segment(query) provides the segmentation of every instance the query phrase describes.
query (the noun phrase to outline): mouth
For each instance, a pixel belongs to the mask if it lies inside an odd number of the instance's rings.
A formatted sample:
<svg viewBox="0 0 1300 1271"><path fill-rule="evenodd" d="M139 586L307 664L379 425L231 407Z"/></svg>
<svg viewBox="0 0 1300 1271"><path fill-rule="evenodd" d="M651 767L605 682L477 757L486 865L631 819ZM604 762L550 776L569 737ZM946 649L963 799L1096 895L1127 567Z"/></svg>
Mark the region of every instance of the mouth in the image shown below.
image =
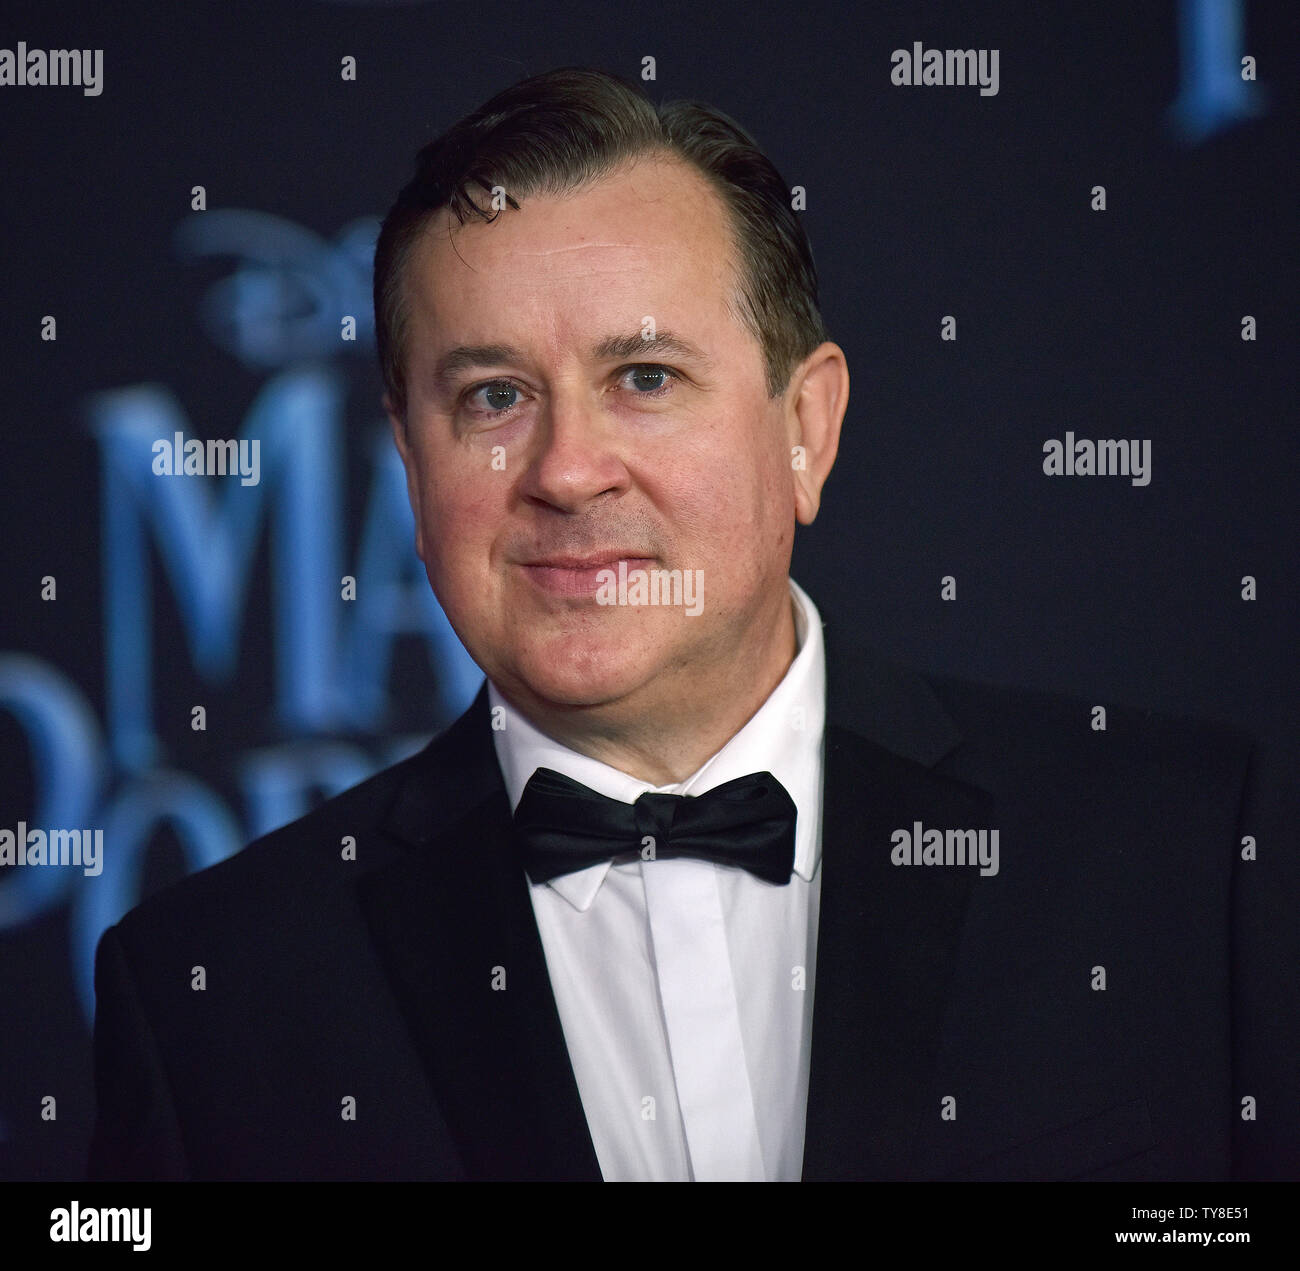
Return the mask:
<svg viewBox="0 0 1300 1271"><path fill-rule="evenodd" d="M525 576L536 586L549 595L565 597L585 597L593 595L602 583L608 579L610 571L617 578L621 565L625 565L627 571L650 568L655 564L655 558L640 557L617 551L608 551L585 556L561 554L521 563L520 567Z"/></svg>

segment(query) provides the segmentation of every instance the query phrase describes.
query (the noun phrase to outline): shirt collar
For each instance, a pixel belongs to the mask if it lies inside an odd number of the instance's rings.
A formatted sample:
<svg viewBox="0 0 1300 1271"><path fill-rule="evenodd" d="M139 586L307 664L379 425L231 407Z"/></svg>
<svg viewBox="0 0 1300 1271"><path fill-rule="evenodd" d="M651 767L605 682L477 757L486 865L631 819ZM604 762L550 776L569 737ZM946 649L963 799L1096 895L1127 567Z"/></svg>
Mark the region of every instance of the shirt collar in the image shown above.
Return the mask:
<svg viewBox="0 0 1300 1271"><path fill-rule="evenodd" d="M568 747L541 732L507 702L489 680L488 688L494 726L493 741L513 812L529 779L538 767L549 767L608 797L632 804L644 792L698 795L735 778L758 771L771 771L789 793L797 809L794 871L807 882L816 874L821 848L822 743L825 721L825 658L821 618L814 604L793 579L789 580L798 651L784 677L749 721L718 751L682 783L656 787ZM611 864L604 862L552 879L548 884L580 910L589 908Z"/></svg>

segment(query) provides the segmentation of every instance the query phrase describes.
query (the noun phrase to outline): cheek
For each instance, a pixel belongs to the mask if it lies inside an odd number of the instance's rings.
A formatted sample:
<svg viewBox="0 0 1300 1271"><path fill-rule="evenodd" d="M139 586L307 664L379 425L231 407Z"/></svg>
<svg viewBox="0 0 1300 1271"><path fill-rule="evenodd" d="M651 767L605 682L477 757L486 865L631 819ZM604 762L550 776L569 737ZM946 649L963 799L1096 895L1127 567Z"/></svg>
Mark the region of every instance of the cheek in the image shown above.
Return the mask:
<svg viewBox="0 0 1300 1271"><path fill-rule="evenodd" d="M783 518L791 497L790 457L784 447L784 439L769 435L756 436L751 425L720 453L716 448L700 458L697 469L700 475L696 488L699 497L696 509L714 537L744 540L755 550L760 549L764 538L763 527Z"/></svg>
<svg viewBox="0 0 1300 1271"><path fill-rule="evenodd" d="M674 467L660 466L656 473L656 501L666 513L683 566L760 561L779 547L792 493L783 452L769 448L763 455L711 448ZM752 570L743 569L739 576L748 577Z"/></svg>
<svg viewBox="0 0 1300 1271"><path fill-rule="evenodd" d="M481 578L489 566L491 548L504 519L505 484L500 473L474 473L451 470L451 465L441 465L438 477L431 477L425 488L423 519L426 544L435 570L440 577L452 580Z"/></svg>

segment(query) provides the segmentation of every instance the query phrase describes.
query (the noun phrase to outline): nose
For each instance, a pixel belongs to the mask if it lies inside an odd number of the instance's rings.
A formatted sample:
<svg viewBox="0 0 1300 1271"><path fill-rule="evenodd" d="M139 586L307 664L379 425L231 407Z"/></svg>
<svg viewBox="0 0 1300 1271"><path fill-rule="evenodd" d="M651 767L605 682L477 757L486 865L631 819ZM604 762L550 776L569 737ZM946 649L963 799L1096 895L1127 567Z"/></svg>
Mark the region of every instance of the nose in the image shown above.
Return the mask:
<svg viewBox="0 0 1300 1271"><path fill-rule="evenodd" d="M617 448L612 424L602 416L600 409L578 385L558 389L544 407L533 435L531 455L520 486L524 498L567 512L581 512L598 498L624 492L630 485L630 476Z"/></svg>

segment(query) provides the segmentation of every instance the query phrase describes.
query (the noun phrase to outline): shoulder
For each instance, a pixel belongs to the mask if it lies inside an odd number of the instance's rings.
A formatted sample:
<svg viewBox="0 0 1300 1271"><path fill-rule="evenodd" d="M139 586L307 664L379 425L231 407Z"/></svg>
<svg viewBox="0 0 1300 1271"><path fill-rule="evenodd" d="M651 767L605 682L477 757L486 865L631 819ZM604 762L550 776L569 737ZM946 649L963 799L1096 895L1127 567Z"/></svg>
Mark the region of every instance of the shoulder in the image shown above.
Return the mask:
<svg viewBox="0 0 1300 1271"><path fill-rule="evenodd" d="M1108 836L1131 847L1141 843L1141 855L1191 852L1196 844L1204 845L1209 857L1227 865L1229 843L1234 843L1248 789L1254 748L1251 736L1237 726L1074 696L928 674L926 679L961 738L939 766L940 771L991 791L1004 811L1059 838L1089 837L1095 842Z"/></svg>
<svg viewBox="0 0 1300 1271"><path fill-rule="evenodd" d="M898 662L826 624L827 726L865 739L895 755L997 792L1046 784L1057 790L1070 786L1159 790L1167 786L1208 790L1223 796L1230 789L1240 789L1252 757L1253 739L1237 726L1204 719L1158 712L1116 701L1008 685L928 671Z"/></svg>
<svg viewBox="0 0 1300 1271"><path fill-rule="evenodd" d="M278 928L311 921L331 908L351 907L356 884L438 828L471 813L501 785L489 723L488 696L485 685L469 708L421 750L322 803L311 812L254 841L224 861L190 875L146 898L118 923L118 935L179 934L190 924L210 930L218 925Z"/></svg>
<svg viewBox="0 0 1300 1271"><path fill-rule="evenodd" d="M1233 725L1195 717L1161 713L1116 702L930 674L924 677L960 732L970 760L979 755L997 753L1010 762L1034 768L1063 764L1119 773L1162 768L1196 782L1243 774L1254 744L1248 732Z"/></svg>
<svg viewBox="0 0 1300 1271"><path fill-rule="evenodd" d="M292 926L297 915L320 910L331 894L347 887L391 858L401 847L385 829L385 822L402 788L427 756L427 748L327 800L307 814L255 840L225 860L180 879L145 898L119 921L114 930L126 946L143 950L161 947L218 929L229 931Z"/></svg>

